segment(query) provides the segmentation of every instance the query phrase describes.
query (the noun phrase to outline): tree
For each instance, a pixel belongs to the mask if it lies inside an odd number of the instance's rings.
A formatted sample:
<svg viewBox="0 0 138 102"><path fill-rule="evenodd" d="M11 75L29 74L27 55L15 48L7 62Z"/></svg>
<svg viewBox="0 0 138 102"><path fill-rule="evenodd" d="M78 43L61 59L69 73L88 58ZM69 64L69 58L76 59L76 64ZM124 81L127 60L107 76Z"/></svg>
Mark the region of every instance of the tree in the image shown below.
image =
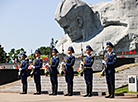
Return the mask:
<svg viewBox="0 0 138 102"><path fill-rule="evenodd" d="M22 53L25 53L26 55L26 51L22 48L18 49L15 51L15 57L19 59L20 61L21 59Z"/></svg>
<svg viewBox="0 0 138 102"><path fill-rule="evenodd" d="M33 61L35 58L35 54L34 53L30 55L29 54L28 59L31 59Z"/></svg>
<svg viewBox="0 0 138 102"><path fill-rule="evenodd" d="M13 47L10 52L8 54L10 59L14 58L15 56L15 49Z"/></svg>
<svg viewBox="0 0 138 102"><path fill-rule="evenodd" d="M41 53L41 56L39 57L45 58L46 57L50 57L48 58L52 57L52 50L55 46L55 45L58 41L57 39L54 43L54 38L51 38L51 41L50 46L44 47L46 46L43 46L37 49L39 49ZM36 59L35 58L35 53L32 53L32 60ZM29 55L28 58L31 59L31 55Z"/></svg>
<svg viewBox="0 0 138 102"><path fill-rule="evenodd" d="M0 63L5 63L6 59L6 57L7 53L5 52L3 47L0 45Z"/></svg>
<svg viewBox="0 0 138 102"><path fill-rule="evenodd" d="M53 49L55 47L54 38L51 39L50 47Z"/></svg>
<svg viewBox="0 0 138 102"><path fill-rule="evenodd" d="M17 59L21 60L22 53L26 53L26 51L22 48L15 50L13 47L10 52L8 54L10 59L15 58L19 58Z"/></svg>
<svg viewBox="0 0 138 102"><path fill-rule="evenodd" d="M53 56L52 55L51 53L52 53L51 47L45 47L43 46L39 48L39 49L41 53L41 55L45 55L49 57Z"/></svg>

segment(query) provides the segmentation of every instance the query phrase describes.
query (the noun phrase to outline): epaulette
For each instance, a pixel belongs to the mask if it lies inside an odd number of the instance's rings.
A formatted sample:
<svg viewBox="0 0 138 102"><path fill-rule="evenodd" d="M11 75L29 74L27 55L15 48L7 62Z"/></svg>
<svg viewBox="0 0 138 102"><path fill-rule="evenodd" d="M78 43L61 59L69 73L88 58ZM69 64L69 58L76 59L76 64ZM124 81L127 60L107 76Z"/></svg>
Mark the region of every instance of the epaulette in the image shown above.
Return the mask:
<svg viewBox="0 0 138 102"><path fill-rule="evenodd" d="M22 67L22 64L20 64L20 67Z"/></svg>
<svg viewBox="0 0 138 102"><path fill-rule="evenodd" d="M64 61L65 61L67 56L65 58L64 56Z"/></svg>
<svg viewBox="0 0 138 102"><path fill-rule="evenodd" d="M35 65L35 59L33 62L33 65Z"/></svg>
<svg viewBox="0 0 138 102"><path fill-rule="evenodd" d="M93 57L93 55L90 56Z"/></svg>
<svg viewBox="0 0 138 102"><path fill-rule="evenodd" d="M73 57L75 56L73 55L72 55Z"/></svg>
<svg viewBox="0 0 138 102"><path fill-rule="evenodd" d="M83 59L84 61L86 57L84 57Z"/></svg>
<svg viewBox="0 0 138 102"><path fill-rule="evenodd" d="M111 53L114 55L115 55L115 53Z"/></svg>
<svg viewBox="0 0 138 102"><path fill-rule="evenodd" d="M58 56L55 57L58 58Z"/></svg>

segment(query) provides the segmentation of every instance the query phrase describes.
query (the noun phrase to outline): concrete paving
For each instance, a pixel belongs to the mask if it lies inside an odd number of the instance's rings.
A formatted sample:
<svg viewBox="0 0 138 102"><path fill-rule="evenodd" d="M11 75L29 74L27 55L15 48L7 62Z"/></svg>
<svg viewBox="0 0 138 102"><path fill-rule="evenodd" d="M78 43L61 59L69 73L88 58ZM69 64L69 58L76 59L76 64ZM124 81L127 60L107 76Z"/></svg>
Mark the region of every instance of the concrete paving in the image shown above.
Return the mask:
<svg viewBox="0 0 138 102"><path fill-rule="evenodd" d="M78 101L85 102L111 102L109 101L116 102L138 102L138 98L136 97L129 97L121 96L117 96L113 99L107 99L103 97L105 96L98 96L88 97L84 97L81 95L77 95L69 97L67 95L66 97L62 95L52 96L47 95L49 94L44 94L36 96L32 94L21 95L18 93L0 93L0 102L80 102Z"/></svg>

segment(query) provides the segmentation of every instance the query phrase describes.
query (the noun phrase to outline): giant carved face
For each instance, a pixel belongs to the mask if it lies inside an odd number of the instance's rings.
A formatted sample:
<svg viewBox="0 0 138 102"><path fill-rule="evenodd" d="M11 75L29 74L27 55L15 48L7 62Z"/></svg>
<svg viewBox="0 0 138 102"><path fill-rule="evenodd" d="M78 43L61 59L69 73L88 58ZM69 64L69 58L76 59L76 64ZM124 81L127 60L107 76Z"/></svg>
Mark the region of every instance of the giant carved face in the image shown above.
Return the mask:
<svg viewBox="0 0 138 102"><path fill-rule="evenodd" d="M71 39L73 42L81 39L82 37L82 29L79 25L78 22L79 24L79 22L77 18L75 19L71 18L73 19L69 18L71 19L65 18L67 19L62 20L59 22L58 22L63 29L64 29L65 34L69 34L68 35Z"/></svg>

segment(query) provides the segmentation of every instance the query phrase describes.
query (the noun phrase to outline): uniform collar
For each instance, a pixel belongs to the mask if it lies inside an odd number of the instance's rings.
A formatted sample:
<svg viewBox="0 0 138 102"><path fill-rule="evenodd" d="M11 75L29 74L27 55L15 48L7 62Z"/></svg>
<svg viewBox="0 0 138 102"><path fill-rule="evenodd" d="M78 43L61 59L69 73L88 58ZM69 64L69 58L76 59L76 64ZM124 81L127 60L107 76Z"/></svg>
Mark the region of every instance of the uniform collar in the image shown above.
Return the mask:
<svg viewBox="0 0 138 102"><path fill-rule="evenodd" d="M68 58L69 57L73 54L68 54Z"/></svg>
<svg viewBox="0 0 138 102"><path fill-rule="evenodd" d="M112 53L111 51L110 53L108 52L109 55L113 54Z"/></svg>
<svg viewBox="0 0 138 102"><path fill-rule="evenodd" d="M35 58L38 59L39 59L39 57Z"/></svg>
<svg viewBox="0 0 138 102"><path fill-rule="evenodd" d="M25 60L22 60L22 62L25 62Z"/></svg>
<svg viewBox="0 0 138 102"><path fill-rule="evenodd" d="M55 56L57 55L53 56L53 58L57 57Z"/></svg>
<svg viewBox="0 0 138 102"><path fill-rule="evenodd" d="M91 56L91 54L88 55L87 53L87 57Z"/></svg>

